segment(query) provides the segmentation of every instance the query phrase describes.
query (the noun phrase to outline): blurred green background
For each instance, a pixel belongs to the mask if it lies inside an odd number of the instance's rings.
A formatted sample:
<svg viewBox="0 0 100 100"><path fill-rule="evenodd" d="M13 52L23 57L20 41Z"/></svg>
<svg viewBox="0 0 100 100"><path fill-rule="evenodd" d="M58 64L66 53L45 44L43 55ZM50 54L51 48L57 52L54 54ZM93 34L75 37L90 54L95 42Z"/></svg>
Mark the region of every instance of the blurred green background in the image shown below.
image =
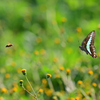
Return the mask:
<svg viewBox="0 0 100 100"><path fill-rule="evenodd" d="M26 69L28 78L32 85L32 86L36 92L41 86L43 78L46 78L46 74L50 73L52 77L50 78L45 86L41 87L43 90L43 92L38 94L38 100L100 100L100 95L99 97L100 91L100 35L99 37L100 29L100 1L98 0L47 0L1 0L0 3L0 100L30 100L34 99L31 95L24 91L22 87L20 87L19 82L21 80L25 81L23 83L26 89L32 93L33 93L28 83L25 78L21 72L22 69ZM95 42L94 44L96 48L96 52L98 57L95 59L88 55L84 52L79 49L79 47L86 36L93 30L96 30ZM13 44L13 46L8 48L4 47L9 43Z"/></svg>

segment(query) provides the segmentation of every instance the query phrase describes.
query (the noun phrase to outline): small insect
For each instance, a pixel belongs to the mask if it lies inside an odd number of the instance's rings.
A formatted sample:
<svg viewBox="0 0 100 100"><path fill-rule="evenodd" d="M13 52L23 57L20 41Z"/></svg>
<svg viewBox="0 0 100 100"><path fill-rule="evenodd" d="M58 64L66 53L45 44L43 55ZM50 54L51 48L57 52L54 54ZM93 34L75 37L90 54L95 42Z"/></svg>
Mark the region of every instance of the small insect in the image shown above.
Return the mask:
<svg viewBox="0 0 100 100"><path fill-rule="evenodd" d="M94 58L98 57L97 56L95 50L94 41L95 35L95 31L93 31L88 34L88 35L83 41L81 45L82 46L79 46L80 49L86 52L86 54L89 54Z"/></svg>
<svg viewBox="0 0 100 100"><path fill-rule="evenodd" d="M5 46L8 47L14 46L10 43Z"/></svg>

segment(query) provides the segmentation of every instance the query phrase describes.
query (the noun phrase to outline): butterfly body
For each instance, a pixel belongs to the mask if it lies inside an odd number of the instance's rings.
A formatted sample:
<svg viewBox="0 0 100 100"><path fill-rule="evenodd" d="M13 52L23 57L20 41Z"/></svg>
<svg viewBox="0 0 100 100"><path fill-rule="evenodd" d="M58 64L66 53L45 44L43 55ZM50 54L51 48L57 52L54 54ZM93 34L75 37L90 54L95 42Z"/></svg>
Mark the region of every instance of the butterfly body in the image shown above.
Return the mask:
<svg viewBox="0 0 100 100"><path fill-rule="evenodd" d="M95 31L93 31L88 34L88 35L83 41L81 45L82 46L79 46L80 49L86 52L86 54L89 54L94 58L98 57L97 56L95 50L94 41L95 35Z"/></svg>
<svg viewBox="0 0 100 100"><path fill-rule="evenodd" d="M88 53L88 51L81 46L78 47L81 49L81 50L86 52L87 55Z"/></svg>

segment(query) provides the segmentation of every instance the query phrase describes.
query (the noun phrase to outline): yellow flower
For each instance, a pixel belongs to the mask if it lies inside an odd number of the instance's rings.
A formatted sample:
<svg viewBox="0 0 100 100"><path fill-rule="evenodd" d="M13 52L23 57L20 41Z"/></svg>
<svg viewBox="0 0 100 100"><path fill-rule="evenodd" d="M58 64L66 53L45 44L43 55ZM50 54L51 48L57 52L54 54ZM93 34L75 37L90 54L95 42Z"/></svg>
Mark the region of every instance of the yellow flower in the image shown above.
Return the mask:
<svg viewBox="0 0 100 100"><path fill-rule="evenodd" d="M38 55L39 53L36 49L34 52L35 55Z"/></svg>
<svg viewBox="0 0 100 100"><path fill-rule="evenodd" d="M19 73L21 73L21 68L18 68L17 71Z"/></svg>
<svg viewBox="0 0 100 100"><path fill-rule="evenodd" d="M52 21L52 25L56 25L56 21Z"/></svg>
<svg viewBox="0 0 100 100"><path fill-rule="evenodd" d="M47 80L46 79L42 79L43 88L44 87L48 86L47 85Z"/></svg>
<svg viewBox="0 0 100 100"><path fill-rule="evenodd" d="M13 92L16 92L18 90L16 89L18 88L14 87L12 88Z"/></svg>
<svg viewBox="0 0 100 100"><path fill-rule="evenodd" d="M46 53L47 52L43 49L41 49L40 52L41 55L45 55Z"/></svg>
<svg viewBox="0 0 100 100"><path fill-rule="evenodd" d="M66 30L62 27L60 30L61 33L64 33L65 31Z"/></svg>
<svg viewBox="0 0 100 100"><path fill-rule="evenodd" d="M64 95L66 93L64 92L66 91L62 90L60 91L61 95Z"/></svg>
<svg viewBox="0 0 100 100"><path fill-rule="evenodd" d="M42 79L42 83L47 84L47 80L46 79Z"/></svg>
<svg viewBox="0 0 100 100"><path fill-rule="evenodd" d="M91 70L89 70L88 73L89 75L93 75L93 71Z"/></svg>
<svg viewBox="0 0 100 100"><path fill-rule="evenodd" d="M98 24L98 29L100 29L100 24Z"/></svg>
<svg viewBox="0 0 100 100"><path fill-rule="evenodd" d="M51 76L51 74L47 74L47 78L50 78Z"/></svg>
<svg viewBox="0 0 100 100"><path fill-rule="evenodd" d="M41 37L37 37L36 40L37 43L41 43L42 41Z"/></svg>
<svg viewBox="0 0 100 100"><path fill-rule="evenodd" d="M100 82L98 85L98 88L100 88Z"/></svg>
<svg viewBox="0 0 100 100"><path fill-rule="evenodd" d="M77 82L80 86L82 83L82 81L80 80Z"/></svg>
<svg viewBox="0 0 100 100"><path fill-rule="evenodd" d="M98 74L94 74L94 78L97 79L98 78Z"/></svg>
<svg viewBox="0 0 100 100"><path fill-rule="evenodd" d="M23 76L24 75L26 74L26 69L22 69Z"/></svg>
<svg viewBox="0 0 100 100"><path fill-rule="evenodd" d="M55 44L59 44L60 43L60 39L59 38L55 38L54 42L55 40Z"/></svg>
<svg viewBox="0 0 100 100"><path fill-rule="evenodd" d="M39 93L43 93L43 89L39 89Z"/></svg>
<svg viewBox="0 0 100 100"><path fill-rule="evenodd" d="M62 72L64 69L64 67L62 66L59 68Z"/></svg>
<svg viewBox="0 0 100 100"><path fill-rule="evenodd" d="M75 100L80 100L79 97L76 97Z"/></svg>
<svg viewBox="0 0 100 100"><path fill-rule="evenodd" d="M46 87L45 92L47 96L51 96L52 94L52 90L47 88Z"/></svg>
<svg viewBox="0 0 100 100"><path fill-rule="evenodd" d="M12 86L17 88L18 87L18 83L14 82L13 84L14 85Z"/></svg>
<svg viewBox="0 0 100 100"><path fill-rule="evenodd" d="M27 84L26 87L27 90L30 91L31 91L31 88L29 84Z"/></svg>
<svg viewBox="0 0 100 100"><path fill-rule="evenodd" d="M55 75L56 78L60 78L60 75L58 74Z"/></svg>
<svg viewBox="0 0 100 100"><path fill-rule="evenodd" d="M72 96L70 100L75 100Z"/></svg>
<svg viewBox="0 0 100 100"><path fill-rule="evenodd" d="M97 87L97 84L96 83L92 83L93 86L96 87Z"/></svg>
<svg viewBox="0 0 100 100"><path fill-rule="evenodd" d="M67 21L66 17L62 17L62 20L60 21L65 22Z"/></svg>
<svg viewBox="0 0 100 100"><path fill-rule="evenodd" d="M24 85L23 84L23 80L20 80L20 86Z"/></svg>
<svg viewBox="0 0 100 100"><path fill-rule="evenodd" d="M66 69L67 76L68 75L71 73L70 69Z"/></svg>
<svg viewBox="0 0 100 100"><path fill-rule="evenodd" d="M92 96L91 92L87 92L87 95L91 97Z"/></svg>
<svg viewBox="0 0 100 100"><path fill-rule="evenodd" d="M83 100L88 100L85 98L85 97L81 99Z"/></svg>
<svg viewBox="0 0 100 100"><path fill-rule="evenodd" d="M2 88L1 90L3 93L7 93L8 92L6 88Z"/></svg>
<svg viewBox="0 0 100 100"><path fill-rule="evenodd" d="M61 92L56 92L56 96L60 97L61 96Z"/></svg>
<svg viewBox="0 0 100 100"><path fill-rule="evenodd" d="M98 54L98 57L100 57L100 51Z"/></svg>
<svg viewBox="0 0 100 100"><path fill-rule="evenodd" d="M79 27L76 28L77 32L79 32L79 33L83 30Z"/></svg>
<svg viewBox="0 0 100 100"><path fill-rule="evenodd" d="M68 100L70 100L69 96L67 99Z"/></svg>
<svg viewBox="0 0 100 100"><path fill-rule="evenodd" d="M10 78L10 74L6 73L8 74L5 74L5 78Z"/></svg>
<svg viewBox="0 0 100 100"><path fill-rule="evenodd" d="M12 61L11 66L15 67L17 65L15 64L17 63L13 62Z"/></svg>
<svg viewBox="0 0 100 100"><path fill-rule="evenodd" d="M3 100L3 98L4 97L0 96L0 100Z"/></svg>
<svg viewBox="0 0 100 100"><path fill-rule="evenodd" d="M58 58L56 57L55 58L54 56L53 61L55 64L58 60Z"/></svg>
<svg viewBox="0 0 100 100"><path fill-rule="evenodd" d="M23 80L20 80L20 83L23 83Z"/></svg>
<svg viewBox="0 0 100 100"><path fill-rule="evenodd" d="M57 100L57 96L53 96L53 100Z"/></svg>

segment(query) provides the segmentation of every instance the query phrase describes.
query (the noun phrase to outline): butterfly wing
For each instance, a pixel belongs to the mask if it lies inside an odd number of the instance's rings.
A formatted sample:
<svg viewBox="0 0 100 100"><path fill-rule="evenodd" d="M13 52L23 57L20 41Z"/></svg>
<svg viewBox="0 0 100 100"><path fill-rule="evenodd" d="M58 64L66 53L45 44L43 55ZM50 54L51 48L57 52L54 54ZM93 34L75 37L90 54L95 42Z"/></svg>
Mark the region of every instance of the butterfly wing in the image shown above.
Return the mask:
<svg viewBox="0 0 100 100"><path fill-rule="evenodd" d="M93 45L94 43L95 31L93 31L88 34L88 35L83 41L81 45L82 47L86 48L86 45L88 41L89 40L91 35L92 35L92 39L91 40L93 41L90 41L90 45Z"/></svg>
<svg viewBox="0 0 100 100"><path fill-rule="evenodd" d="M88 34L88 35L83 41L80 47L81 49L82 50L86 52L87 55L89 53L87 49L87 43L91 35L91 34L93 31Z"/></svg>
<svg viewBox="0 0 100 100"><path fill-rule="evenodd" d="M97 56L95 50L94 42L95 36L95 31L92 31L93 33L90 45L90 51L91 51L90 55L94 58L98 57Z"/></svg>
<svg viewBox="0 0 100 100"><path fill-rule="evenodd" d="M88 55L88 53L94 58L98 57L96 56L95 47L92 45L94 45L95 31L93 31L88 34L88 35L83 41L81 45L81 49L85 51Z"/></svg>
<svg viewBox="0 0 100 100"><path fill-rule="evenodd" d="M94 45L95 33L95 31L90 32L93 33L91 41L90 46L93 45ZM90 35L91 35L91 34L90 33Z"/></svg>
<svg viewBox="0 0 100 100"><path fill-rule="evenodd" d="M97 56L95 50L95 46L91 45L90 47L91 53L90 55L94 58L98 57Z"/></svg>

